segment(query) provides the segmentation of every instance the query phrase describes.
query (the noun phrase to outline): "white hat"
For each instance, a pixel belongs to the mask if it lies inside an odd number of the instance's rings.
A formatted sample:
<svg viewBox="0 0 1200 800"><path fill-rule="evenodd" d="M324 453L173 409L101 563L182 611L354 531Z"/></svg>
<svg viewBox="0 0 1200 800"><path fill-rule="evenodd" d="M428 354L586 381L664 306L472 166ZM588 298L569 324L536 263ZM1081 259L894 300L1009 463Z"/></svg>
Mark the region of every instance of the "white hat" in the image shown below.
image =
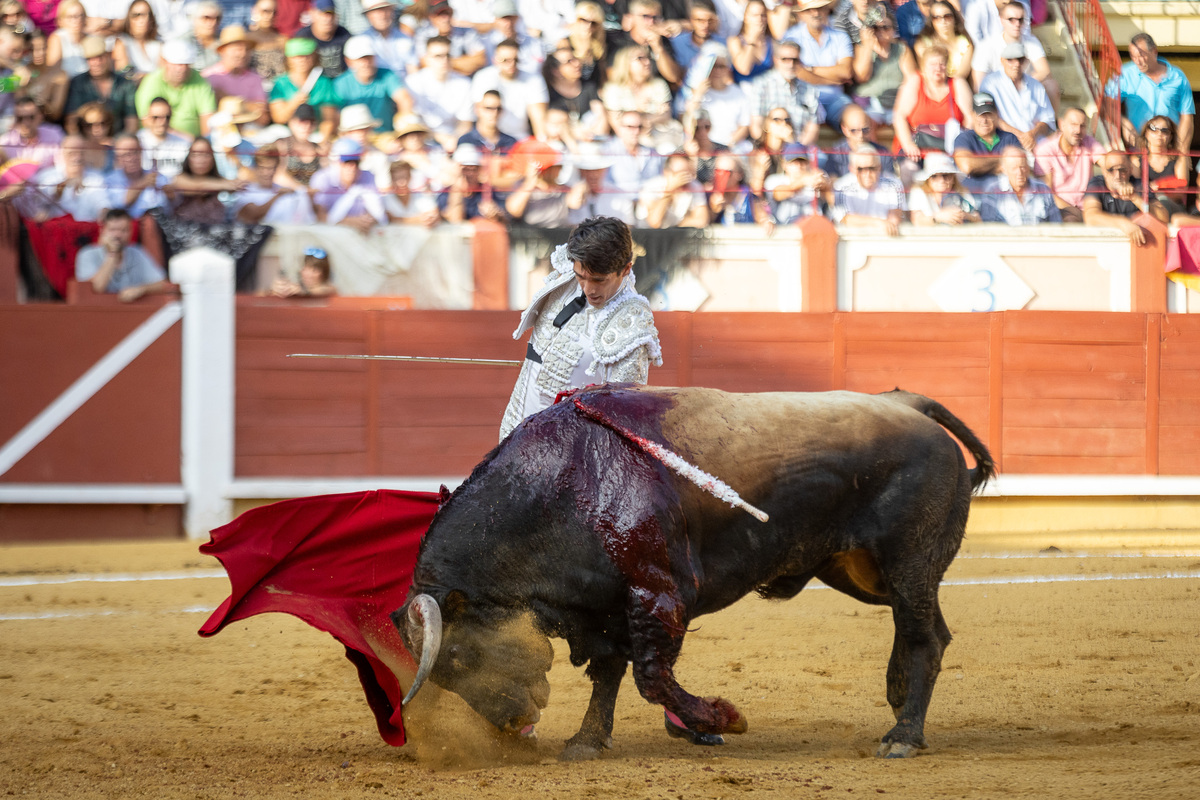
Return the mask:
<svg viewBox="0 0 1200 800"><path fill-rule="evenodd" d="M188 41L175 39L165 42L161 50L161 58L168 63L179 65L190 65L194 63L196 58L196 52L194 46Z"/></svg>
<svg viewBox="0 0 1200 800"><path fill-rule="evenodd" d="M368 107L364 104L353 104L342 108L339 125L339 132L345 132L367 128L372 129L376 128L381 124L379 120L374 119Z"/></svg>
<svg viewBox="0 0 1200 800"><path fill-rule="evenodd" d="M482 162L478 150L474 145L467 143L457 145L453 155L453 161L462 166L480 166Z"/></svg>
<svg viewBox="0 0 1200 800"><path fill-rule="evenodd" d="M390 7L394 7L395 3L391 0L362 0L362 6L364 13L381 8Z"/></svg>
<svg viewBox="0 0 1200 800"><path fill-rule="evenodd" d="M964 174L959 170L951 157L947 153L935 151L928 154L924 157L923 169L913 177L918 181L924 181L935 175L942 174L950 174L960 177Z"/></svg>
<svg viewBox="0 0 1200 800"><path fill-rule="evenodd" d="M347 39L343 47L343 54L345 59L357 59L376 55L373 45L369 37L364 35L356 35Z"/></svg>
<svg viewBox="0 0 1200 800"><path fill-rule="evenodd" d="M570 163L579 170L602 170L611 167L613 162L612 158L601 153L596 145L581 147L578 154L570 158Z"/></svg>

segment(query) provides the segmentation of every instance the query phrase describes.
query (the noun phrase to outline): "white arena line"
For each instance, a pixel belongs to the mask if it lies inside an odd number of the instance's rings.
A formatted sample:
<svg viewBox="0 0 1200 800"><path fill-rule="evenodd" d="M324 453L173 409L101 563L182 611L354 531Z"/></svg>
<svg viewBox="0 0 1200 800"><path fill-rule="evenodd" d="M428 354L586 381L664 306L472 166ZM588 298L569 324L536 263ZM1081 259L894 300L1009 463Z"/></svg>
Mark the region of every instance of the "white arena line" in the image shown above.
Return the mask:
<svg viewBox="0 0 1200 800"><path fill-rule="evenodd" d="M97 583L184 580L226 578L224 569L208 569L151 573L76 574L32 576L0 577L0 587L11 587L95 582Z"/></svg>
<svg viewBox="0 0 1200 800"><path fill-rule="evenodd" d="M1087 575L1029 576L947 580L942 582L941 586L961 586L1039 584L1074 582L1119 581L1175 579L1200 579L1200 570L1184 572L1146 573ZM0 614L0 622L41 620L146 614L173 614L212 613L215 609L208 606L193 606L185 608L156 611L103 609L95 611L71 612L57 612L53 611ZM811 589L828 589L826 585L818 584L806 588Z"/></svg>

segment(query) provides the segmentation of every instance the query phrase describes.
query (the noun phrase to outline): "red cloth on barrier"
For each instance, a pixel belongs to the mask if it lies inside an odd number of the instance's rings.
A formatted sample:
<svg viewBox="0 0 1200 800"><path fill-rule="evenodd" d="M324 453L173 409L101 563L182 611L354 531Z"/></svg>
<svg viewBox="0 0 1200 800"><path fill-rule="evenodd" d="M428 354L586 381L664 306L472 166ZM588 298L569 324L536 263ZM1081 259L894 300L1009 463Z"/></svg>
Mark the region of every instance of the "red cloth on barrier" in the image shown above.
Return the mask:
<svg viewBox="0 0 1200 800"><path fill-rule="evenodd" d="M404 692L388 663L414 665L388 615L402 605L409 590L420 542L438 507L439 494L379 490L288 500L248 511L229 524L212 531L211 540L199 550L220 560L229 575L232 592L199 631L201 636L213 636L229 623L269 611L289 613L330 634L345 646L347 658L355 665L383 740L397 747L405 742L401 703Z"/></svg>
<svg viewBox="0 0 1200 800"><path fill-rule="evenodd" d="M1176 237L1169 238L1165 266L1166 273L1178 271L1189 274L1200 275L1200 227L1186 227L1178 229Z"/></svg>
<svg viewBox="0 0 1200 800"><path fill-rule="evenodd" d="M75 263L78 252L84 247L96 243L99 235L99 226L97 222L78 221L70 216L63 216L39 222L29 218L22 218L33 250L41 264L42 269L47 279L60 296L67 297L67 281L75 277ZM131 242L137 243L139 238L138 226L134 225Z"/></svg>

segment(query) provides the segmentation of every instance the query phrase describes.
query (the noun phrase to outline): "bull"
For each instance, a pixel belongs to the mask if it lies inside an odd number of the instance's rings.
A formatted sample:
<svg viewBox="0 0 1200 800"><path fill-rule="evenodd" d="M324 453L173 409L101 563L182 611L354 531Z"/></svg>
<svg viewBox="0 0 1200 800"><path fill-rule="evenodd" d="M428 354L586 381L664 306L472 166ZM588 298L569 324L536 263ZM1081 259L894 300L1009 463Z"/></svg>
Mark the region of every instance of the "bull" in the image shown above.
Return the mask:
<svg viewBox="0 0 1200 800"><path fill-rule="evenodd" d="M938 587L963 538L972 492L994 475L994 463L982 442L953 413L926 397L898 390L874 396L849 392L734 394L700 388L655 388L618 385L590 388L527 419L488 456L440 508L423 540L408 597L391 618L419 666L408 698L427 680L457 694L495 727L515 735L529 735L549 700L550 636L566 640L573 666L586 666L593 690L581 727L566 743L563 759L593 758L610 746L618 689L630 662L641 697L674 713L693 731L710 734L741 733L748 727L744 717L728 699L695 697L678 684L672 671L688 627L697 617L724 609L753 591L767 599L791 599L814 578L864 603L890 606L896 630L885 683L896 723L883 737L877 755L907 758L926 746L923 723L950 633L939 605ZM660 443L729 484L770 517L765 524L702 490L635 445L638 437ZM950 431L976 461L970 469Z"/></svg>

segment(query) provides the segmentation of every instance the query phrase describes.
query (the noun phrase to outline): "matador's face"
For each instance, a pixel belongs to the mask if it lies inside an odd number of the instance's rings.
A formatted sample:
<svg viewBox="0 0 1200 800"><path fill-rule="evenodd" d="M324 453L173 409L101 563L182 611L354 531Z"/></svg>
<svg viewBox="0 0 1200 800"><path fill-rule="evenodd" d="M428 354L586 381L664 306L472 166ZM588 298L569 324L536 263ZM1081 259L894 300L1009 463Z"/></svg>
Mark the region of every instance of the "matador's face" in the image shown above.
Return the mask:
<svg viewBox="0 0 1200 800"><path fill-rule="evenodd" d="M627 264L621 272L604 274L595 273L586 268L581 261L574 261L574 268L575 276L589 303L593 308L601 308L618 292L625 278L631 271L631 264Z"/></svg>

